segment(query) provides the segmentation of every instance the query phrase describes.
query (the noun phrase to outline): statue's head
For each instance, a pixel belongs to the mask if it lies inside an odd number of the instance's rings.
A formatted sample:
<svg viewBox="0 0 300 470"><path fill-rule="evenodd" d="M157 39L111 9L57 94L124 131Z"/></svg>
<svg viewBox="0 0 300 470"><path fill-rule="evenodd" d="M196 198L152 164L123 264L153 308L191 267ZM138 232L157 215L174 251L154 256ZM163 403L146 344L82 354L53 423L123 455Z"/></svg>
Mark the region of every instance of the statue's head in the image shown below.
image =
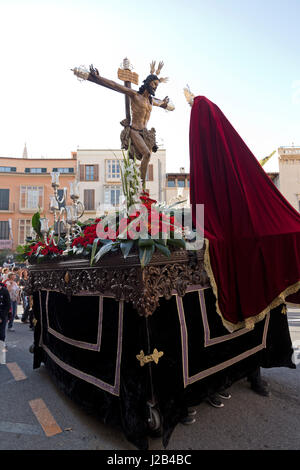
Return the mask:
<svg viewBox="0 0 300 470"><path fill-rule="evenodd" d="M142 94L146 89L152 97L153 95L154 97L157 88L160 82L159 78L156 75L152 74L151 74L147 76L147 78L143 81L143 85L140 88L138 92Z"/></svg>

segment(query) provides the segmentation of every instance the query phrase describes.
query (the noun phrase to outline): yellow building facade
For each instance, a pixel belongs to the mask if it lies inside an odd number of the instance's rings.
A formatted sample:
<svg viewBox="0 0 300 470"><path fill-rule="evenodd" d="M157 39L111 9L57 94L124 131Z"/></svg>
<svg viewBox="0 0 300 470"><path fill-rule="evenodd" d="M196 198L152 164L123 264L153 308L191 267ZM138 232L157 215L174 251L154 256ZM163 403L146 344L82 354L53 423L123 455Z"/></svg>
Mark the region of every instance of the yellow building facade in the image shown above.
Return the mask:
<svg viewBox="0 0 300 470"><path fill-rule="evenodd" d="M16 246L20 244L24 244L26 237L30 235L32 215L40 209L42 214L49 218L52 222L53 216L50 212L50 196L53 195L53 189L51 185L51 172L56 171L60 172L60 191L66 188L69 195L69 183L74 181L77 170L76 153L73 153L71 158L60 159L42 158L38 159L34 158L12 158L0 157L0 250L8 249L15 250ZM67 198L66 204L70 204L71 200Z"/></svg>

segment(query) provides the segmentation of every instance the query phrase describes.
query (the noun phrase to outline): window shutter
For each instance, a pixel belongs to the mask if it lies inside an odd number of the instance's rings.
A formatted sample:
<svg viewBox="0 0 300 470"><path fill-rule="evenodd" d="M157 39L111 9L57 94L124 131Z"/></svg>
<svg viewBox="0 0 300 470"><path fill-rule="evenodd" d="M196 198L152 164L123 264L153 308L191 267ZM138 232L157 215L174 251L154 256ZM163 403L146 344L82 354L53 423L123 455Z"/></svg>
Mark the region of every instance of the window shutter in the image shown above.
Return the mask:
<svg viewBox="0 0 300 470"><path fill-rule="evenodd" d="M84 165L84 180L87 181L88 181L89 175L87 171L87 166L90 166L88 165Z"/></svg>
<svg viewBox="0 0 300 470"><path fill-rule="evenodd" d="M43 196L44 192L43 187L39 187L37 188L38 190L38 206L42 208L43 208Z"/></svg>
<svg viewBox="0 0 300 470"><path fill-rule="evenodd" d="M9 194L10 190L8 189L6 190L4 190L4 208L8 210L9 208Z"/></svg>
<svg viewBox="0 0 300 470"><path fill-rule="evenodd" d="M0 221L0 239L8 240L9 238L9 222L7 221Z"/></svg>
<svg viewBox="0 0 300 470"><path fill-rule="evenodd" d="M153 164L149 164L148 167L148 181L153 181Z"/></svg>
<svg viewBox="0 0 300 470"><path fill-rule="evenodd" d="M93 189L89 190L84 190L84 205L86 210L94 210L95 206L95 190Z"/></svg>
<svg viewBox="0 0 300 470"><path fill-rule="evenodd" d="M8 210L9 208L9 189L0 189L0 210Z"/></svg>
<svg viewBox="0 0 300 470"><path fill-rule="evenodd" d="M79 168L80 166L79 170L80 168L80 181L84 181L85 179L85 169L84 165L80 165Z"/></svg>
<svg viewBox="0 0 300 470"><path fill-rule="evenodd" d="M84 206L87 211L89 207L88 206L89 203L88 198L88 190L84 190Z"/></svg>
<svg viewBox="0 0 300 470"><path fill-rule="evenodd" d="M104 203L106 204L110 204L110 189L109 187L105 187L104 192Z"/></svg>
<svg viewBox="0 0 300 470"><path fill-rule="evenodd" d="M99 165L97 164L98 165L94 165L94 181L98 181L99 179Z"/></svg>

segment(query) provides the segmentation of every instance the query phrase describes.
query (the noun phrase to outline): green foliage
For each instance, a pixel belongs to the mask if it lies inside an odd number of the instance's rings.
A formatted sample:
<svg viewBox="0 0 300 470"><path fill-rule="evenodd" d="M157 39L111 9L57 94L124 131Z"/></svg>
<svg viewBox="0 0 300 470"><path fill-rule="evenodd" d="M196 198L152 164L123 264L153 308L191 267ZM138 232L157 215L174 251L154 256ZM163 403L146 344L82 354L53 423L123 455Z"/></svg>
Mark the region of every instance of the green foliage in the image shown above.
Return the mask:
<svg viewBox="0 0 300 470"><path fill-rule="evenodd" d="M42 238L41 228L40 217L40 211L37 211L32 217L32 226L34 230L39 238Z"/></svg>
<svg viewBox="0 0 300 470"><path fill-rule="evenodd" d="M154 243L150 245L145 245L141 247L139 247L139 257L142 269L143 268L150 262L150 261L155 250L154 241L152 240L150 240Z"/></svg>
<svg viewBox="0 0 300 470"><path fill-rule="evenodd" d="M134 240L128 240L121 241L120 246L120 248L124 258L127 258L128 255L134 245Z"/></svg>
<svg viewBox="0 0 300 470"><path fill-rule="evenodd" d="M159 243L158 244L156 239L155 241L155 245L156 249L169 258L170 258L171 254L171 252L169 248L166 245Z"/></svg>
<svg viewBox="0 0 300 470"><path fill-rule="evenodd" d="M130 152L131 142L129 139L129 147L127 151L127 155L122 149L123 159L120 163L120 170L122 187L123 193L125 197L127 206L127 211L133 205L137 202L139 202L138 195L142 188L142 182L140 176L140 171L138 167L135 154L133 160L130 156Z"/></svg>
<svg viewBox="0 0 300 470"><path fill-rule="evenodd" d="M104 244L97 253L94 258L95 263L96 262L107 253L112 250L112 249L114 245L114 241L113 243L110 239L110 243Z"/></svg>
<svg viewBox="0 0 300 470"><path fill-rule="evenodd" d="M171 245L178 248L182 248L186 249L186 244L185 240L181 239L180 239L170 238L172 239L168 239L167 242L168 245Z"/></svg>
<svg viewBox="0 0 300 470"><path fill-rule="evenodd" d="M16 256L15 254L16 261L21 262L25 262L28 258L29 257L25 254L28 253L30 250L31 244L27 244L23 245L18 245L16 248Z"/></svg>

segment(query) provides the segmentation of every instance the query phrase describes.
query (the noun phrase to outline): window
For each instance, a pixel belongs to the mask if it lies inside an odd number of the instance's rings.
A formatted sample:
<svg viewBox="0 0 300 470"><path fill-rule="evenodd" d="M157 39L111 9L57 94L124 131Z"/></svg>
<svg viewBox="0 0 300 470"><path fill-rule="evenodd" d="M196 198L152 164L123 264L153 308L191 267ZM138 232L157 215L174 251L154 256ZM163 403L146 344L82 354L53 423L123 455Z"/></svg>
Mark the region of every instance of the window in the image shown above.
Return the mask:
<svg viewBox="0 0 300 470"><path fill-rule="evenodd" d="M61 201L64 195L64 189L60 188L61 189L57 189L57 195L59 200ZM63 202L58 202L59 210L61 207L65 207L66 203L66 200L63 200Z"/></svg>
<svg viewBox="0 0 300 470"><path fill-rule="evenodd" d="M175 187L175 180L168 180L167 185L169 187Z"/></svg>
<svg viewBox="0 0 300 470"><path fill-rule="evenodd" d="M9 238L9 222L7 221L0 221L0 239L3 240L8 240Z"/></svg>
<svg viewBox="0 0 300 470"><path fill-rule="evenodd" d="M98 165L80 165L80 181L98 181Z"/></svg>
<svg viewBox="0 0 300 470"><path fill-rule="evenodd" d="M90 181L94 181L94 165L86 165L85 170L86 170L85 179L89 181L90 179Z"/></svg>
<svg viewBox="0 0 300 470"><path fill-rule="evenodd" d="M53 172L66 173L74 173L74 168L69 168L65 167L67 168L53 168L52 170Z"/></svg>
<svg viewBox="0 0 300 470"><path fill-rule="evenodd" d="M9 189L0 189L0 210L9 210Z"/></svg>
<svg viewBox="0 0 300 470"><path fill-rule="evenodd" d="M20 191L20 209L35 209L42 208L43 206L43 187L41 186L21 186Z"/></svg>
<svg viewBox="0 0 300 470"><path fill-rule="evenodd" d="M32 223L31 224L31 219L23 219L19 220L19 230L18 234L19 242L20 245L24 245L26 242L26 237L29 237L31 233Z"/></svg>
<svg viewBox="0 0 300 470"><path fill-rule="evenodd" d="M185 180L183 179L178 179L177 184L178 187L185 187Z"/></svg>
<svg viewBox="0 0 300 470"><path fill-rule="evenodd" d="M0 166L0 172L16 172L16 167L12 167Z"/></svg>
<svg viewBox="0 0 300 470"><path fill-rule="evenodd" d="M84 204L85 210L94 210L95 208L95 190L93 189L85 189L84 192Z"/></svg>
<svg viewBox="0 0 300 470"><path fill-rule="evenodd" d="M45 173L47 172L47 168L25 168L25 173Z"/></svg>
<svg viewBox="0 0 300 470"><path fill-rule="evenodd" d="M114 180L120 180L121 177L120 170L119 162L116 160L106 160L106 179L109 180L113 179Z"/></svg>
<svg viewBox="0 0 300 470"><path fill-rule="evenodd" d="M122 193L121 186L107 186L105 187L104 200L105 205L116 206L120 205L120 197Z"/></svg>

